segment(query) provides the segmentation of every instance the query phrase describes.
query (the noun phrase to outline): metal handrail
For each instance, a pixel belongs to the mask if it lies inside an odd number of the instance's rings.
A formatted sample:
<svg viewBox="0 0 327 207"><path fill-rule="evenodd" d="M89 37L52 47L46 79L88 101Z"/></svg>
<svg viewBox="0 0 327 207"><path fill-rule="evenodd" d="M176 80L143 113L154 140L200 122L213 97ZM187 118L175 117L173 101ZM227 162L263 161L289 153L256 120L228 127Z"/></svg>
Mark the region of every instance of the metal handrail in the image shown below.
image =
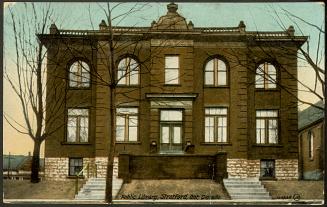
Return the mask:
<svg viewBox="0 0 327 207"><path fill-rule="evenodd" d="M75 190L75 194L78 194L79 188L79 178L83 173L83 171L84 173L86 169L87 171L87 180L90 176L90 163L87 163L82 169L82 170L77 173L76 174ZM97 166L94 162L94 167L92 172L92 176L95 177L97 177Z"/></svg>

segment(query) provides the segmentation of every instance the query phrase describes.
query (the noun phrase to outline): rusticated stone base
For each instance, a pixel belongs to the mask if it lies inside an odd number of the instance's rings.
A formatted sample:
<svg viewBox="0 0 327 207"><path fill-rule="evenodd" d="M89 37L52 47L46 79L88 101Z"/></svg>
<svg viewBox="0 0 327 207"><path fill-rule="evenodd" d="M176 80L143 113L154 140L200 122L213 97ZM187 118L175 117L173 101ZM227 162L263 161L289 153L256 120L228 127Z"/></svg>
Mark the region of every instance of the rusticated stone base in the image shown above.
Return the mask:
<svg viewBox="0 0 327 207"><path fill-rule="evenodd" d="M279 180L297 180L299 176L298 171L298 160L294 159L281 159L275 161L275 166L276 178Z"/></svg>
<svg viewBox="0 0 327 207"><path fill-rule="evenodd" d="M60 158L45 158L45 179L48 180L64 180L68 179L69 171L69 158L67 157L62 157ZM98 157L94 158L83 158L83 166L85 166L89 163L89 176L94 177L96 173L98 178L99 177L106 177L107 159L106 157ZM118 175L118 157L114 157L114 168L113 175L117 177ZM97 167L97 171L95 174L95 168L95 163ZM87 171L85 171L84 175L86 176L87 175Z"/></svg>
<svg viewBox="0 0 327 207"><path fill-rule="evenodd" d="M48 180L63 180L67 179L68 173L68 164L69 160L67 157L64 157L60 158L45 158L45 179Z"/></svg>
<svg viewBox="0 0 327 207"><path fill-rule="evenodd" d="M228 176L231 177L242 178L255 177L259 178L260 174L260 160L235 159L227 159L227 168ZM275 161L275 175L276 179L281 180L297 180L298 178L298 160L294 159L278 159L276 160Z"/></svg>
<svg viewBox="0 0 327 207"><path fill-rule="evenodd" d="M259 177L260 173L260 160L256 160L238 159L227 159L227 168L228 176L231 177L243 178L252 177Z"/></svg>

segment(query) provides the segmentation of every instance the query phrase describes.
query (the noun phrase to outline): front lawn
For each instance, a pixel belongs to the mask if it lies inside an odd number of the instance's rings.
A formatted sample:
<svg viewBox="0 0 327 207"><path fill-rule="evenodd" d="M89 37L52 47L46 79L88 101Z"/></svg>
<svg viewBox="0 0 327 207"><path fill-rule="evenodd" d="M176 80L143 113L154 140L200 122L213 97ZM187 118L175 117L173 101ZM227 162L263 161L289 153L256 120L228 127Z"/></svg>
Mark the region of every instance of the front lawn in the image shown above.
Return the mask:
<svg viewBox="0 0 327 207"><path fill-rule="evenodd" d="M28 180L3 180L3 190L5 199L73 199L75 195L75 188L74 181L41 181L38 183L32 183Z"/></svg>
<svg viewBox="0 0 327 207"><path fill-rule="evenodd" d="M294 196L296 198L299 197L301 201L301 199L323 199L324 182L322 181L306 181L300 180L302 181L262 181L262 183L269 192L273 199L293 199Z"/></svg>

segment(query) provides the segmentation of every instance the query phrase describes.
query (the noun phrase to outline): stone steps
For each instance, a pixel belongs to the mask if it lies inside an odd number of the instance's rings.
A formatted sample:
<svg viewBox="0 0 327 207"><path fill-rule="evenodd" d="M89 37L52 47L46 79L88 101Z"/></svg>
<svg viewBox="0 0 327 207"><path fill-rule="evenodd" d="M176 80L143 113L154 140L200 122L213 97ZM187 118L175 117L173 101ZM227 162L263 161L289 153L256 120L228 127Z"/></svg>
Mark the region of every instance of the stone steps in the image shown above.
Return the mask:
<svg viewBox="0 0 327 207"><path fill-rule="evenodd" d="M106 179L104 178L90 178L83 186L75 197L75 200L104 200L105 198L105 193ZM113 177L113 182L112 195L114 199L118 194L122 186L123 182L123 180L116 177Z"/></svg>
<svg viewBox="0 0 327 207"><path fill-rule="evenodd" d="M229 178L223 180L224 185L232 200L233 199L239 199L254 200L258 200L271 199L271 197L267 191L258 179L259 178Z"/></svg>

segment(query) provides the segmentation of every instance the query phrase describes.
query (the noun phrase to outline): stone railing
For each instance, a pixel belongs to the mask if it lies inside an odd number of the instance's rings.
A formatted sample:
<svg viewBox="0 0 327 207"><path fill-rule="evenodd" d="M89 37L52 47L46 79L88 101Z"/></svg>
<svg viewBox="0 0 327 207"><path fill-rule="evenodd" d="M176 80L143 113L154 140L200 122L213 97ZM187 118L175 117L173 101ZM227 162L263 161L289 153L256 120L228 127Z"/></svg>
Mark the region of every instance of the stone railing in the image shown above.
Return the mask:
<svg viewBox="0 0 327 207"><path fill-rule="evenodd" d="M206 28L195 28L195 30L198 30L205 33L225 33L236 32L240 32L240 28L238 27L210 27Z"/></svg>

